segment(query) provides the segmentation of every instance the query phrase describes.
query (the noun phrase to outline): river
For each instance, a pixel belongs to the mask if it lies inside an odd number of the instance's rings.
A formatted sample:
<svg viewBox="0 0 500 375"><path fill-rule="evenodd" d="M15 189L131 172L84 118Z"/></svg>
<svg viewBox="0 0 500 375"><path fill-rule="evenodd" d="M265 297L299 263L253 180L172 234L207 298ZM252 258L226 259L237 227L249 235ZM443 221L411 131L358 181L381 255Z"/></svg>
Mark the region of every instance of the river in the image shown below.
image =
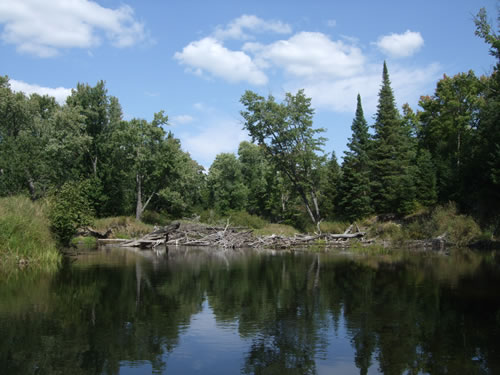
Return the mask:
<svg viewBox="0 0 500 375"><path fill-rule="evenodd" d="M56 273L29 270L0 274L0 374L365 374L500 374L500 254L453 250L449 255L425 252L395 252L391 255L368 256L348 253L290 252L188 248L170 248L168 252L136 252L124 249L108 248L65 258L64 266Z"/></svg>

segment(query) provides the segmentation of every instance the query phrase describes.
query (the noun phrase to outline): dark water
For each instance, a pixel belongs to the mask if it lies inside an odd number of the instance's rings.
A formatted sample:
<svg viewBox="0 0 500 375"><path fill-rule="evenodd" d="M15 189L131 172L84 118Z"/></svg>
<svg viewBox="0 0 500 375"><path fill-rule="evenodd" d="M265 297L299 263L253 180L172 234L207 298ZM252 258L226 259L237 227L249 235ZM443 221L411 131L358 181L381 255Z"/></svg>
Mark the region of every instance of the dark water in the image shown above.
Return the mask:
<svg viewBox="0 0 500 375"><path fill-rule="evenodd" d="M57 274L26 272L2 275L0 281L0 374L379 374L500 374L500 255L457 252L449 256L419 253L372 257L332 254L247 252L194 249L171 249L169 254L137 253L116 249L91 253L74 258Z"/></svg>

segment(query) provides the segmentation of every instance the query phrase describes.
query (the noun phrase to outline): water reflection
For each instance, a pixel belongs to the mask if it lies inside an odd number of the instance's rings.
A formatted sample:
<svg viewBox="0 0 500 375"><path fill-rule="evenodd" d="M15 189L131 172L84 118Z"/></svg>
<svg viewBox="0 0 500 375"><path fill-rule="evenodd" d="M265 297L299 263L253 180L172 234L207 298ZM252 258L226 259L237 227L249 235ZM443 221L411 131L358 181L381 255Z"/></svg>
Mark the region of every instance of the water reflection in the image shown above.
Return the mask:
<svg viewBox="0 0 500 375"><path fill-rule="evenodd" d="M422 373L500 373L500 346L497 339L500 333L500 259L495 253L453 252L450 256L399 253L395 256L371 257L331 254L285 253L247 251L217 251L213 249L173 248L166 252L138 252L116 249L108 249L72 257L57 274L31 274L26 272L0 280L0 368L8 374L90 374L175 373L314 374L329 373L333 370L349 373L417 374Z"/></svg>

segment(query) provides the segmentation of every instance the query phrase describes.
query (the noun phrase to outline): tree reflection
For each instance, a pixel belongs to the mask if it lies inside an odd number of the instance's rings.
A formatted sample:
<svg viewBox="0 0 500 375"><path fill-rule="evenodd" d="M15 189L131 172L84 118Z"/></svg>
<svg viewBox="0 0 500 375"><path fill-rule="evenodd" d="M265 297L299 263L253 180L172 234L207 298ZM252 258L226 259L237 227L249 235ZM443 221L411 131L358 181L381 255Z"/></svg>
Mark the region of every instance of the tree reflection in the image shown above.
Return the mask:
<svg viewBox="0 0 500 375"><path fill-rule="evenodd" d="M134 364L149 363L156 374L168 372L169 353L174 353L194 314L200 313L206 300L219 324L236 323L240 337L250 343L240 368L244 374L316 374L319 361L328 360L325 354L334 339L331 333L340 322L344 325L352 347L355 365L363 375L373 366L384 374L451 373L500 373L499 346L496 339L500 333L500 293L491 286L500 284L499 259L493 254L456 253L449 257L419 256L414 255L380 258L361 257L356 258L327 254L248 252L183 249L172 249L167 256L144 253L140 255L120 251L110 254L95 254L68 265L55 275L22 276L2 281L0 288L0 368L8 374L118 374L123 363Z"/></svg>

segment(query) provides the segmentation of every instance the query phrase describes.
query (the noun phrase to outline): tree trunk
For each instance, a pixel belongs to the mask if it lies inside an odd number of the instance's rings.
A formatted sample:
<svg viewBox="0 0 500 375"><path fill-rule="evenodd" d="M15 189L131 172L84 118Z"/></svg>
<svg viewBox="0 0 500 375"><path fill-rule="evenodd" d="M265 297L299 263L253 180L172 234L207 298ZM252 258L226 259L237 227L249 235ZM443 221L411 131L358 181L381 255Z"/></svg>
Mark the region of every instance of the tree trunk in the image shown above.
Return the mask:
<svg viewBox="0 0 500 375"><path fill-rule="evenodd" d="M142 176L136 173L137 198L136 211L136 220L140 220L144 211L148 205L152 198L156 193L157 192L153 192L148 198L147 201L146 201L143 206L142 199Z"/></svg>
<svg viewBox="0 0 500 375"><path fill-rule="evenodd" d="M143 211L142 198L142 178L137 172L136 177L136 184L137 194L136 213L136 220L140 220Z"/></svg>
<svg viewBox="0 0 500 375"><path fill-rule="evenodd" d="M97 163L98 159L96 155L92 160L92 165L94 176L95 177L97 177Z"/></svg>
<svg viewBox="0 0 500 375"><path fill-rule="evenodd" d="M27 182L31 200L34 201L36 200L36 191L33 178L31 176L29 172L26 172L27 176Z"/></svg>

